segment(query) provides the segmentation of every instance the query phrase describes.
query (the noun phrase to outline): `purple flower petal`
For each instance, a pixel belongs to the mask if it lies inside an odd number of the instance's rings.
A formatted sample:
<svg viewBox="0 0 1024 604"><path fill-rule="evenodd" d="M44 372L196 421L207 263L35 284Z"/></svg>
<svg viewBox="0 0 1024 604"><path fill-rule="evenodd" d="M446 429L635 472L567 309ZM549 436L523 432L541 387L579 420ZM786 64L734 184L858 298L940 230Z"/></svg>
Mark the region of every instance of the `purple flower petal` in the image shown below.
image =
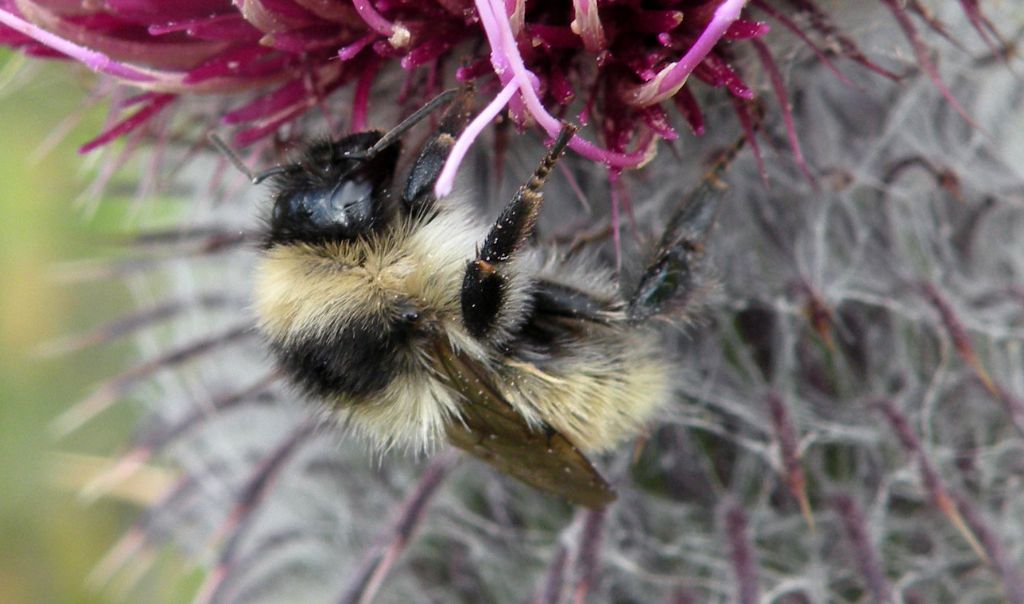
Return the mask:
<svg viewBox="0 0 1024 604"><path fill-rule="evenodd" d="M646 106L658 103L674 95L685 83L687 78L708 55L739 15L747 0L724 0L715 11L711 21L690 49L680 60L665 67L654 80L633 89L626 94L627 103L639 106Z"/></svg>
<svg viewBox="0 0 1024 604"><path fill-rule="evenodd" d="M770 27L767 23L761 22L739 19L731 24L723 36L723 39L732 40L742 40L762 37L769 33Z"/></svg>
<svg viewBox="0 0 1024 604"><path fill-rule="evenodd" d="M185 32L191 37L203 40L238 42L257 42L262 37L262 33L245 20L237 12L224 14L180 21L169 21L163 24L153 24L148 27L149 33L156 36L177 32Z"/></svg>
<svg viewBox="0 0 1024 604"><path fill-rule="evenodd" d="M280 54L269 48L257 45L249 45L228 50L205 62L191 70L184 79L185 84L196 84L215 78L253 78L278 77L282 75L282 69L290 60L289 56Z"/></svg>
<svg viewBox="0 0 1024 604"><path fill-rule="evenodd" d="M86 143L79 148L78 152L83 154L106 144L140 127L153 117L176 97L172 94L151 94L138 96L148 101L145 105L133 114Z"/></svg>

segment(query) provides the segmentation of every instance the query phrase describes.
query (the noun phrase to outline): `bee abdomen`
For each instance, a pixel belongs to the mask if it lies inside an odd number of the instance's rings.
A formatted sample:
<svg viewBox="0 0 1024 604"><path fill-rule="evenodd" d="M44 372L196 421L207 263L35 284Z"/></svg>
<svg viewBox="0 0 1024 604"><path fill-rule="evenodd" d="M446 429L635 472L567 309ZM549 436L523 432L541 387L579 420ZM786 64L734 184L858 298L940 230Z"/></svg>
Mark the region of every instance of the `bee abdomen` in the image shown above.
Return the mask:
<svg viewBox="0 0 1024 604"><path fill-rule="evenodd" d="M359 400L382 390L393 380L398 370L397 357L407 335L399 331L376 325L353 324L329 337L314 335L294 337L285 342L273 340L271 347L281 366L288 372L295 383L312 395L326 399L341 398Z"/></svg>

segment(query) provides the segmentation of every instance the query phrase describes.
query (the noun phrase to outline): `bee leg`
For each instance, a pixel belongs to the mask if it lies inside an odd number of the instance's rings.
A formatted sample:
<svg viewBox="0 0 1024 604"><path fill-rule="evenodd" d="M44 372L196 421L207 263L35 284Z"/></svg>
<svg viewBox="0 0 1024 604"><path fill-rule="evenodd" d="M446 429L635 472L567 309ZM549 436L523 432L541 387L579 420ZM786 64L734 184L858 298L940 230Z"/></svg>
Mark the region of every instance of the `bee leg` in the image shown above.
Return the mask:
<svg viewBox="0 0 1024 604"><path fill-rule="evenodd" d="M543 198L541 190L547 177L576 131L574 126L566 124L529 181L518 190L489 231L477 253L477 258L468 263L461 290L461 306L464 323L472 336L485 337L496 325L506 300L506 289L508 276L503 274L503 270L532 233Z"/></svg>
<svg viewBox="0 0 1024 604"><path fill-rule="evenodd" d="M401 200L402 208L409 214L419 215L432 209L436 198L434 194L434 185L457 138L471 117L473 91L471 86L466 86L460 90L445 112L437 128L426 143L411 168Z"/></svg>
<svg viewBox="0 0 1024 604"><path fill-rule="evenodd" d="M637 323L653 316L683 309L691 302L698 288L700 264L704 251L704 242L714 222L719 201L727 188L720 178L722 174L743 146L742 139L726 152L705 176L699 186L687 195L682 205L671 218L657 247L655 259L645 270L635 291L627 304L627 318Z"/></svg>

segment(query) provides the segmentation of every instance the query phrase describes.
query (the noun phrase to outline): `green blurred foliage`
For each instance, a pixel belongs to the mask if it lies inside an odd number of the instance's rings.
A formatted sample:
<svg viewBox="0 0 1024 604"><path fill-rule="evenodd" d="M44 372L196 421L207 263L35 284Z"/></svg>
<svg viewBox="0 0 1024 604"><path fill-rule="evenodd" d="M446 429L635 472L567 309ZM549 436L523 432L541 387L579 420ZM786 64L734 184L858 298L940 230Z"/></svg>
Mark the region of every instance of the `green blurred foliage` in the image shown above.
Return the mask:
<svg viewBox="0 0 1024 604"><path fill-rule="evenodd" d="M63 334L79 332L104 322L129 306L125 287L103 283L69 285L53 279L54 267L72 259L95 255L103 235L121 229L123 212L113 204L101 204L99 211L90 216L74 203L89 182L88 159L78 155L75 148L103 128L103 103L81 115L81 122L64 134L61 125L79 110L92 80L89 74L63 61L27 61L12 52L0 52L0 205L0 379L0 603L113 602L114 595L89 589L84 578L135 516L130 504L105 501L88 504L55 484L62 452L109 454L129 436L132 408L119 405L70 438L56 440L47 430L48 423L69 404L87 394L95 383L126 365L130 344L124 343L54 359L44 358L36 352L41 343Z"/></svg>

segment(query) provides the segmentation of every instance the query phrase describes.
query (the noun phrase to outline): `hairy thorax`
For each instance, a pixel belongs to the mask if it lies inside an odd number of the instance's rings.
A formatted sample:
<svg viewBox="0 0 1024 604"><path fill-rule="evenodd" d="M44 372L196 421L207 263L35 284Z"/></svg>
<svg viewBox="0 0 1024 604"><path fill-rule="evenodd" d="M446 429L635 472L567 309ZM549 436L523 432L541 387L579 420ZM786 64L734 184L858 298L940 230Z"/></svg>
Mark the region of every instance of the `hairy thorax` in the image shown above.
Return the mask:
<svg viewBox="0 0 1024 604"><path fill-rule="evenodd" d="M423 225L397 225L389 231L342 242L278 245L265 251L258 265L254 300L261 327L279 364L301 390L330 404L352 427L372 440L424 449L443 435L443 426L456 413L456 400L431 377L430 343L439 339L470 343L460 327L458 294L466 259L471 256L478 231L467 227L467 219L455 211Z"/></svg>
<svg viewBox="0 0 1024 604"><path fill-rule="evenodd" d="M483 230L458 212L442 213L426 224L401 225L385 233L338 243L276 245L265 252L258 269L255 300L262 329L279 364L300 388L331 406L338 418L374 444L424 450L443 439L446 425L459 421L461 397L438 380L436 346L447 346L471 357L488 373L488 380L528 423L540 430L551 425L583 450L606 449L637 429L668 397L668 370L650 334L599 323L542 319L532 311L531 284L535 279L550 279L536 262L519 265L509 289L509 301L496 330L485 342L469 335L461 319L459 292L465 270ZM602 274L576 266L573 285L593 291L606 278Z"/></svg>

